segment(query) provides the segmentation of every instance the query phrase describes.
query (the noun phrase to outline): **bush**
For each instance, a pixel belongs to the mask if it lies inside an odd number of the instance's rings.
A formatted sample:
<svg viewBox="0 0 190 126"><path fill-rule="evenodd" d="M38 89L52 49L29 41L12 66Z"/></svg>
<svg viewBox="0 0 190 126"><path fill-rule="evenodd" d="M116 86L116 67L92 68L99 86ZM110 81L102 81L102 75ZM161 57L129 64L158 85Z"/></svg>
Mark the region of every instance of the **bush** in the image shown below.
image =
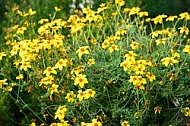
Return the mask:
<svg viewBox="0 0 190 126"><path fill-rule="evenodd" d="M140 11L140 7L126 8L122 7L126 2L117 0L113 2L102 3L98 9L94 11L89 8L84 8L83 13L81 17L76 14L71 15L68 20L65 21L60 18L56 18L57 13L61 13L61 9L54 7L55 11L50 18L43 18L37 21L36 11L30 8L24 12L18 10L13 12L13 17L19 21L17 25L13 23L5 37L6 41L6 45L0 53L1 66L0 83L1 95L6 94L10 99L10 108L8 107L3 111L10 111L15 113L10 117L19 125L65 125L92 125L101 126L120 125L124 126L135 125L176 125L182 120L183 116L190 116L189 100L190 92L189 88L190 76L189 68L190 56L190 51L189 40L187 36L189 32L187 25L190 19L190 15L186 12L176 16L159 15L154 18L148 18L148 12ZM170 22L171 27L165 27L163 22ZM10 110L14 106L16 106L14 111ZM178 26L179 22L184 25Z"/></svg>

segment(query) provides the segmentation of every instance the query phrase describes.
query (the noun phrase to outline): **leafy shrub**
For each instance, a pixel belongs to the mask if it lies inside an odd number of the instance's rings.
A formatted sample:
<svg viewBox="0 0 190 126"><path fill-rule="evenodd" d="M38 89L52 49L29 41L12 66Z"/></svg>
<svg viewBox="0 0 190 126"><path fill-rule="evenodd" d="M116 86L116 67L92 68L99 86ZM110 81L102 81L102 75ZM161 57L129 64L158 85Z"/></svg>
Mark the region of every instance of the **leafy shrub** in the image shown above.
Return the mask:
<svg viewBox="0 0 190 126"><path fill-rule="evenodd" d="M94 11L89 8L84 8L82 18L76 14L71 15L67 21L55 18L57 13L61 13L61 9L54 7L55 11L50 18L43 18L39 20L35 20L36 11L30 8L28 11L14 11L14 17L19 20L19 24L12 24L5 37L6 43L4 50L0 52L1 68L0 83L1 95L5 94L11 98L10 104L15 107L13 119L20 125L65 125L92 125L96 126L107 125L120 125L124 126L135 125L153 125L157 124L164 125L176 125L185 116L190 116L189 100L190 92L189 88L190 76L189 68L190 56L190 48L188 36L189 32L187 24L190 19L190 15L186 12L176 16L159 15L154 18L148 18L148 12L140 11L140 7L127 8L123 8L125 2L121 0L117 0L113 2L102 3L98 9ZM171 23L171 27L164 27L164 21ZM182 22L182 26L177 26L178 22ZM12 111L7 107L5 111ZM147 33L148 29L150 29L151 33Z"/></svg>

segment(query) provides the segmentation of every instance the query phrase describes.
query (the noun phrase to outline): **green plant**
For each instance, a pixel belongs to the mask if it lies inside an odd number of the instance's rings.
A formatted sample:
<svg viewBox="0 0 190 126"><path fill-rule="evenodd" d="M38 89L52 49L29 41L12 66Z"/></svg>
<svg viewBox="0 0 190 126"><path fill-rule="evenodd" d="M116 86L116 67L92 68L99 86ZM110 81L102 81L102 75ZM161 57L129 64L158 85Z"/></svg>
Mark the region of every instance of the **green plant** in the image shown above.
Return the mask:
<svg viewBox="0 0 190 126"><path fill-rule="evenodd" d="M20 112L18 122L21 125L65 125L99 125L97 126L105 125L120 125L124 126L135 125L139 126L160 124L161 125L175 125L180 122L183 115L189 116L189 75L190 48L188 38L189 30L186 23L190 20L188 13L182 13L178 16L159 15L154 18L148 18L148 12L140 11L140 7L126 8L122 6L126 3L122 0L117 0L114 2L102 3L96 12L87 7L83 9L83 17L80 17L76 14L71 15L67 21L56 17L62 10L56 6L54 12L50 18L43 18L37 21L35 17L37 11L30 9L24 12L20 11L16 17L20 20L19 24L13 24L6 36L6 47L4 51L0 52L1 68L0 84L1 94L6 93L14 102L18 108L15 113ZM171 27L165 27L163 21L171 22ZM180 20L184 24L179 27L177 25ZM151 32L147 34L147 27L149 27Z"/></svg>

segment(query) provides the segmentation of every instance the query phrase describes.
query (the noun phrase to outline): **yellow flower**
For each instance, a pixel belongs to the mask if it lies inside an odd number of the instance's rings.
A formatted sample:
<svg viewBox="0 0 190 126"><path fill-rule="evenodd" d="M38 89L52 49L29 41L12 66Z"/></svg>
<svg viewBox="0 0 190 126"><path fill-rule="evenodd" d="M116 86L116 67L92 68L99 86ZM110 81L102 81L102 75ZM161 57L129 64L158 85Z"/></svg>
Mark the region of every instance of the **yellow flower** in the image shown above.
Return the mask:
<svg viewBox="0 0 190 126"><path fill-rule="evenodd" d="M131 9L129 8L124 8L124 11L123 12L127 14L128 13L129 13Z"/></svg>
<svg viewBox="0 0 190 126"><path fill-rule="evenodd" d="M136 75L141 74L141 75L144 74L145 66L143 65L137 65L139 66L135 66L134 70Z"/></svg>
<svg viewBox="0 0 190 126"><path fill-rule="evenodd" d="M39 24L43 24L45 22L49 22L49 20L47 19L42 18L42 19L38 21Z"/></svg>
<svg viewBox="0 0 190 126"><path fill-rule="evenodd" d="M186 53L190 54L190 45L185 45L185 49L184 47L183 52L188 52Z"/></svg>
<svg viewBox="0 0 190 126"><path fill-rule="evenodd" d="M161 59L162 64L166 66L167 67L169 65L173 65L174 63L178 63L179 61L174 59L174 57L168 57Z"/></svg>
<svg viewBox="0 0 190 126"><path fill-rule="evenodd" d="M6 79L2 79L4 80L0 80L0 88L1 90L2 86L8 84L6 81L8 80Z"/></svg>
<svg viewBox="0 0 190 126"><path fill-rule="evenodd" d="M71 74L79 75L79 73L84 71L85 67L86 66L80 65L79 66L71 70Z"/></svg>
<svg viewBox="0 0 190 126"><path fill-rule="evenodd" d="M190 108L188 107L186 107L185 110L185 116L190 116Z"/></svg>
<svg viewBox="0 0 190 126"><path fill-rule="evenodd" d="M20 27L22 28L18 28L16 33L19 34L24 34L24 32L26 29L26 27Z"/></svg>
<svg viewBox="0 0 190 126"><path fill-rule="evenodd" d="M147 16L148 16L148 12L144 11L146 12L140 12L136 14L140 17Z"/></svg>
<svg viewBox="0 0 190 126"><path fill-rule="evenodd" d="M117 36L123 35L126 34L126 30L121 29L119 30L114 34Z"/></svg>
<svg viewBox="0 0 190 126"><path fill-rule="evenodd" d="M93 119L92 122L91 126L102 126L102 123L98 121L96 120L98 119Z"/></svg>
<svg viewBox="0 0 190 126"><path fill-rule="evenodd" d="M6 54L5 52L1 52L0 55L0 60L2 60L2 57L7 55Z"/></svg>
<svg viewBox="0 0 190 126"><path fill-rule="evenodd" d="M28 126L36 126L36 124L34 123L32 123Z"/></svg>
<svg viewBox="0 0 190 126"><path fill-rule="evenodd" d="M55 114L55 118L54 116L55 120L57 118L60 120L64 119L65 115L65 114L67 110L66 106L59 106Z"/></svg>
<svg viewBox="0 0 190 126"><path fill-rule="evenodd" d="M51 88L51 90L50 94L53 94L54 92L58 92L57 88L60 86L57 84L53 84Z"/></svg>
<svg viewBox="0 0 190 126"><path fill-rule="evenodd" d="M108 49L111 54L114 50L119 51L119 49L117 45L113 44L114 45L111 45Z"/></svg>
<svg viewBox="0 0 190 126"><path fill-rule="evenodd" d="M139 43L134 41L134 42L131 43L130 46L133 50L137 49L139 44Z"/></svg>
<svg viewBox="0 0 190 126"><path fill-rule="evenodd" d="M94 90L90 89L86 89L84 92L85 94L84 98L87 99L91 97L93 98L96 92Z"/></svg>
<svg viewBox="0 0 190 126"><path fill-rule="evenodd" d="M176 57L180 58L180 54L178 53L176 52L178 51L176 51L172 49L170 50L172 54L172 57L176 58L174 57Z"/></svg>
<svg viewBox="0 0 190 126"><path fill-rule="evenodd" d="M81 58L83 54L89 54L89 51L87 50L88 46L85 46L81 47L75 52L78 53L78 57Z"/></svg>
<svg viewBox="0 0 190 126"><path fill-rule="evenodd" d="M88 62L89 67L90 66L94 64L95 64L95 59L89 59Z"/></svg>
<svg viewBox="0 0 190 126"><path fill-rule="evenodd" d="M140 10L140 8L138 7L132 7L134 8L130 9L129 16L132 15L133 15L137 14Z"/></svg>
<svg viewBox="0 0 190 126"><path fill-rule="evenodd" d="M16 78L17 79L23 79L23 77L24 79L23 74L19 74Z"/></svg>
<svg viewBox="0 0 190 126"><path fill-rule="evenodd" d="M163 39L157 39L156 42L157 45L165 45L166 41L166 38L161 38Z"/></svg>
<svg viewBox="0 0 190 126"><path fill-rule="evenodd" d="M78 92L77 99L78 97L80 102L81 101L84 99L85 94L82 90L78 90Z"/></svg>
<svg viewBox="0 0 190 126"><path fill-rule="evenodd" d="M31 68L30 62L21 62L20 70L28 71L26 70L29 68Z"/></svg>
<svg viewBox="0 0 190 126"><path fill-rule="evenodd" d="M131 71L132 70L132 66L133 62L129 60L124 60L120 65L122 68L123 66L124 71Z"/></svg>
<svg viewBox="0 0 190 126"><path fill-rule="evenodd" d="M36 12L37 11L33 11L30 7L28 14L30 16L34 15Z"/></svg>
<svg viewBox="0 0 190 126"><path fill-rule="evenodd" d="M159 23L162 24L163 22L163 18L166 18L168 16L163 14L162 15L158 15L158 16L150 20L155 22L153 23L155 24Z"/></svg>
<svg viewBox="0 0 190 126"><path fill-rule="evenodd" d="M183 12L185 13L182 13L178 16L180 16L180 19L190 20L190 16L188 12Z"/></svg>
<svg viewBox="0 0 190 126"><path fill-rule="evenodd" d="M151 18L147 18L146 17L145 22L150 22L151 20Z"/></svg>
<svg viewBox="0 0 190 126"><path fill-rule="evenodd" d="M124 126L130 126L129 121L124 121L124 123L123 121L121 125Z"/></svg>
<svg viewBox="0 0 190 126"><path fill-rule="evenodd" d="M71 92L67 93L66 97L64 98L68 100L68 102L72 102L70 103L74 102L74 100L76 96L76 93L75 95L73 91L69 91Z"/></svg>
<svg viewBox="0 0 190 126"><path fill-rule="evenodd" d="M57 12L61 10L62 9L57 8L59 7L54 7L55 11Z"/></svg>
<svg viewBox="0 0 190 126"><path fill-rule="evenodd" d="M120 6L121 6L125 5L125 1L123 0L115 0L115 3L119 5Z"/></svg>
<svg viewBox="0 0 190 126"><path fill-rule="evenodd" d="M142 78L142 76L130 76L129 82L132 82L135 87L135 88L139 89L143 89L144 91L145 87L141 84L146 84L147 83L145 78Z"/></svg>
<svg viewBox="0 0 190 126"><path fill-rule="evenodd" d="M48 67L47 66L46 70L44 70L43 74L47 74L45 75L48 76L52 73L55 74L57 74L56 70L54 68Z"/></svg>
<svg viewBox="0 0 190 126"><path fill-rule="evenodd" d="M130 51L126 54L125 55L126 59L128 59L132 61L135 61L135 56L137 56L137 54L132 51Z"/></svg>
<svg viewBox="0 0 190 126"><path fill-rule="evenodd" d="M155 113L155 115L158 111L159 115L162 109L162 107L158 106L154 108Z"/></svg>
<svg viewBox="0 0 190 126"><path fill-rule="evenodd" d="M80 88L84 88L84 84L88 84L88 79L87 81L86 75L80 74L79 74L75 77L74 81L74 85L80 84L79 85Z"/></svg>
<svg viewBox="0 0 190 126"><path fill-rule="evenodd" d="M62 70L64 66L65 68L67 65L68 60L66 59L61 59L55 64L55 68L59 68L59 70Z"/></svg>
<svg viewBox="0 0 190 126"><path fill-rule="evenodd" d="M174 21L175 18L177 18L177 16L170 16L165 20L168 21Z"/></svg>
<svg viewBox="0 0 190 126"><path fill-rule="evenodd" d="M189 34L189 30L188 27L183 26L177 29L180 29L180 33L186 32L185 33L185 35L188 35Z"/></svg>
<svg viewBox="0 0 190 126"><path fill-rule="evenodd" d="M108 47L109 47L110 43L108 41L104 41L102 44L102 48L104 49Z"/></svg>
<svg viewBox="0 0 190 126"><path fill-rule="evenodd" d="M150 81L151 82L156 79L155 75L149 72L147 72L146 76Z"/></svg>

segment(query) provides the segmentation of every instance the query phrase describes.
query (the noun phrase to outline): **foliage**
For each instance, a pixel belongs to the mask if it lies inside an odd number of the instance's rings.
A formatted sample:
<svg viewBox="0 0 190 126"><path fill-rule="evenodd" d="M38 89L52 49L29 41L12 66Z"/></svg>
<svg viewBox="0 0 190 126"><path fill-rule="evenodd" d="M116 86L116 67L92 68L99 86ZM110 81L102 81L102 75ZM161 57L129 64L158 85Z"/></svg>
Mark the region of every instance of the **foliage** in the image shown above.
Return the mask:
<svg viewBox="0 0 190 126"><path fill-rule="evenodd" d="M190 59L190 48L188 36L189 32L187 25L190 19L190 15L186 12L182 13L178 16L159 15L154 18L148 18L148 12L140 11L140 7L124 8L125 2L122 0L116 0L113 2L102 3L96 11L86 8L82 9L83 14L79 16L77 11L66 20L56 16L63 13L60 7L54 7L54 13L49 17L38 17L39 11L31 8L24 11L15 6L7 16L11 23L10 27L7 30L5 38L6 42L3 47L0 53L0 84L1 106L5 106L0 113L7 113L13 121L20 125L65 125L88 125L101 126L120 125L124 126L135 125L141 126L154 125L177 125L184 116L190 116L190 92L190 69L189 65ZM165 27L164 21L169 22L171 27ZM1 117L4 122L0 122L5 125L7 120ZM11 100L5 101L4 97L8 97ZM147 28L150 28L151 32L147 33ZM178 26L180 21L182 26Z"/></svg>

